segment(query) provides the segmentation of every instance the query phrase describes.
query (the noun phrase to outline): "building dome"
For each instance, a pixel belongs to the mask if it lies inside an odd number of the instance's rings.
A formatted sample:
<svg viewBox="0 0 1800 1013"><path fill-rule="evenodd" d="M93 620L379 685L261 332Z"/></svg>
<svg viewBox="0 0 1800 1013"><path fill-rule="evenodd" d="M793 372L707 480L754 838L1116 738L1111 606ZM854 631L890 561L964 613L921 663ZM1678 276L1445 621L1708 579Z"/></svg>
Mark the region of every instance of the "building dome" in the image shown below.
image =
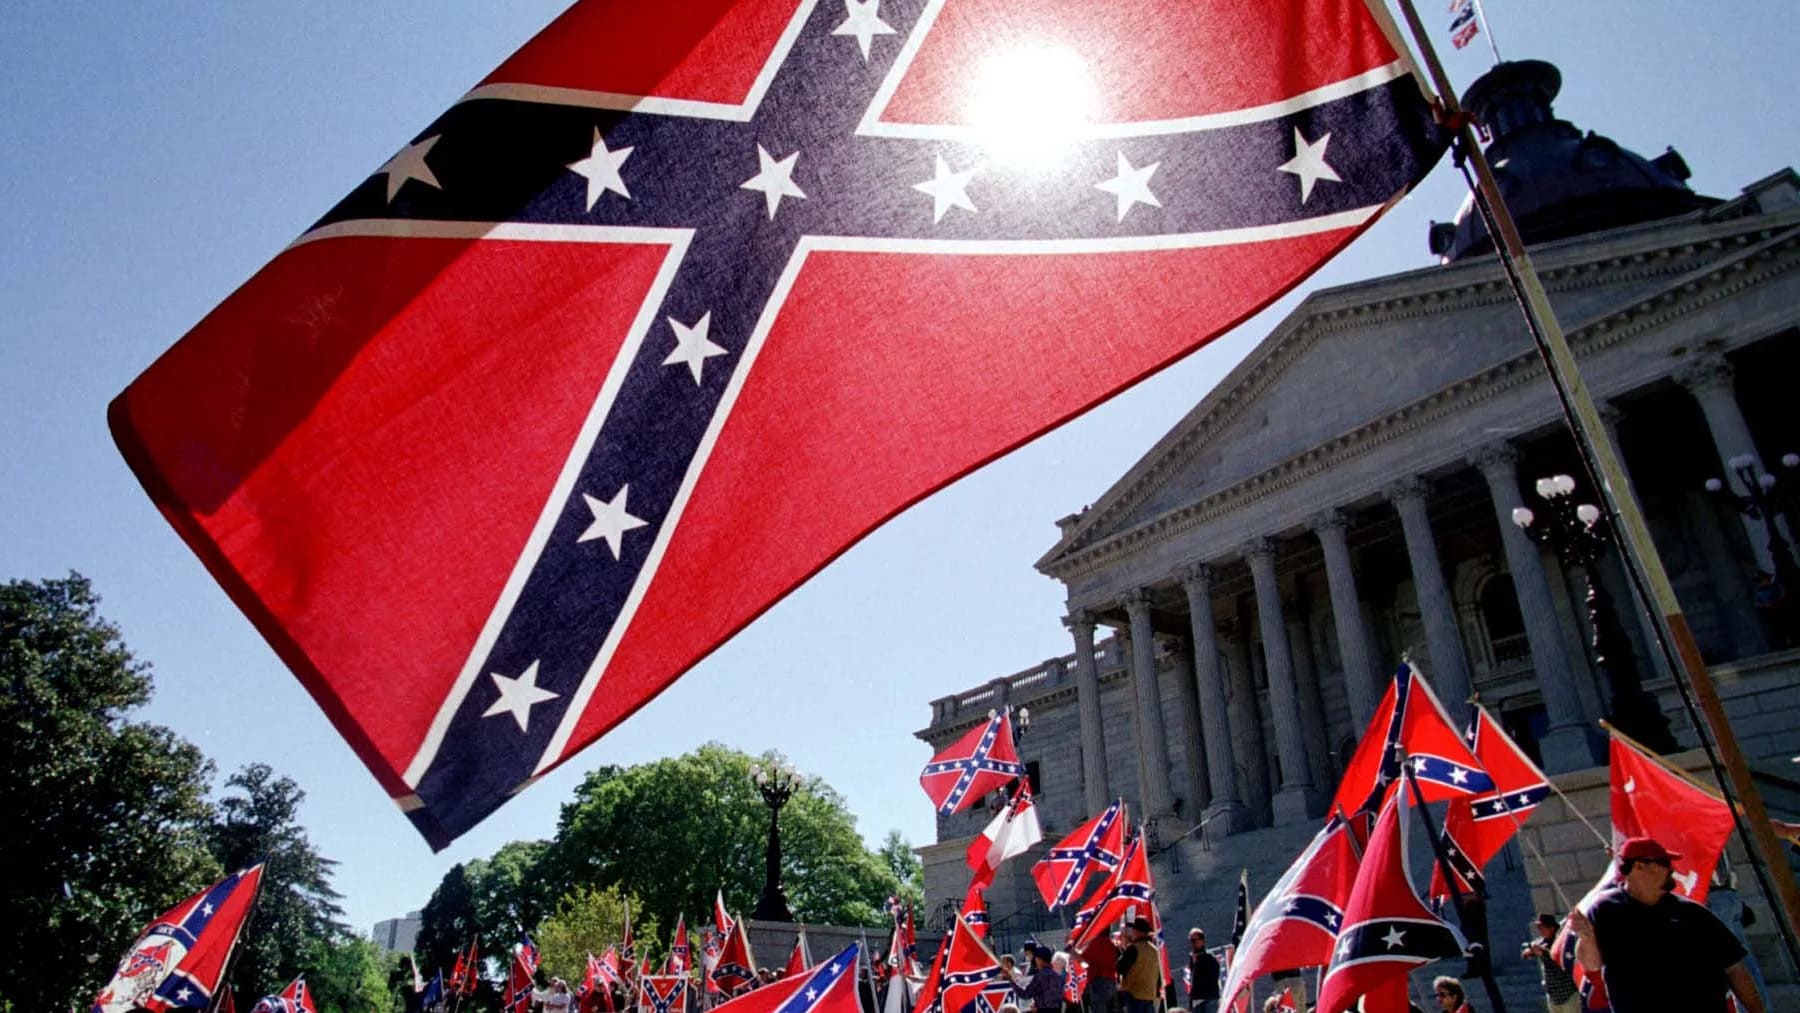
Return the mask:
<svg viewBox="0 0 1800 1013"><path fill-rule="evenodd" d="M1527 60L1500 63L1470 86L1462 103L1491 139L1485 150L1500 189L1527 245L1683 214L1719 203L1695 193L1685 184L1691 172L1673 147L1649 160L1592 131L1584 132L1555 116L1551 104L1561 89L1561 72L1547 61ZM1431 224L1430 249L1447 261L1493 252L1493 242L1471 199L1465 201L1454 222Z"/></svg>

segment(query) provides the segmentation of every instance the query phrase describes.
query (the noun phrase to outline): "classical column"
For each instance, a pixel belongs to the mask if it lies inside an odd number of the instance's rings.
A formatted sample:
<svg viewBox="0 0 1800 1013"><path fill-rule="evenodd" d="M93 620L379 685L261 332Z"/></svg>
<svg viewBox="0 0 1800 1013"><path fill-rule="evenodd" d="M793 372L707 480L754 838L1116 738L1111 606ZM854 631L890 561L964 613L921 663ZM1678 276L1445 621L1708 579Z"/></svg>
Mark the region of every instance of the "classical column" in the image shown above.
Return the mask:
<svg viewBox="0 0 1800 1013"><path fill-rule="evenodd" d="M1196 564L1183 570L1179 575L1189 605L1194 655L1195 677L1207 764L1211 802L1202 818L1208 820L1214 834L1233 834L1248 827L1247 815L1236 784L1225 678L1221 668L1210 590L1211 568L1204 564Z"/></svg>
<svg viewBox="0 0 1800 1013"><path fill-rule="evenodd" d="M1633 646L1638 658L1643 659L1646 677L1668 676L1670 672L1667 661L1657 648L1658 636L1654 619L1646 608L1641 607L1625 573L1619 555L1623 550L1615 538L1613 551L1609 551L1602 564L1608 591L1617 607L1630 613L1632 620ZM1608 437L1614 447L1627 488L1637 496L1618 431L1623 412L1613 403L1601 403L1599 413ZM1746 586L1741 601L1744 608L1754 609L1752 597Z"/></svg>
<svg viewBox="0 0 1800 1013"><path fill-rule="evenodd" d="M1453 709L1461 706L1471 693L1469 670L1450 594L1445 583L1426 504L1428 485L1422 478L1413 477L1394 484L1386 492L1399 514L1427 640L1430 663L1425 675L1436 688L1442 702Z"/></svg>
<svg viewBox="0 0 1800 1013"><path fill-rule="evenodd" d="M1101 701L1094 644L1095 622L1091 614L1084 611L1075 611L1062 620L1074 636L1076 660L1076 680L1083 762L1083 785L1087 812L1098 812L1110 803Z"/></svg>
<svg viewBox="0 0 1800 1013"><path fill-rule="evenodd" d="M1553 773L1593 766L1595 758L1570 660L1560 631L1548 580L1536 545L1512 519L1514 510L1525 505L1518 487L1517 450L1502 441L1480 449L1468 459L1482 474L1488 484L1525 629L1533 665L1547 713L1548 728L1539 745L1546 767ZM1459 704L1447 701L1455 711Z"/></svg>
<svg viewBox="0 0 1800 1013"><path fill-rule="evenodd" d="M1379 697L1359 596L1356 587L1346 538L1347 516L1340 510L1329 510L1314 518L1309 525L1319 539L1324 554L1334 622L1344 674L1354 733L1360 736L1370 720Z"/></svg>
<svg viewBox="0 0 1800 1013"><path fill-rule="evenodd" d="M1311 779L1303 716L1285 626L1275 571L1275 544L1269 539L1258 539L1245 546L1244 553L1253 577L1270 691L1271 712L1283 782L1272 801L1274 821L1278 826L1303 822L1318 815L1319 795Z"/></svg>
<svg viewBox="0 0 1800 1013"><path fill-rule="evenodd" d="M1249 821L1259 825L1270 809L1270 784L1265 739L1250 658L1247 632L1234 616L1231 623L1233 631L1226 641L1227 684L1230 695L1228 707L1235 772L1241 779L1243 799L1249 810Z"/></svg>
<svg viewBox="0 0 1800 1013"><path fill-rule="evenodd" d="M1169 757L1157 676L1154 637L1149 596L1141 589L1130 593L1123 598L1130 621L1131 663L1137 710L1138 745L1142 786L1142 802L1147 818L1154 819L1172 815L1172 795L1169 776Z"/></svg>
<svg viewBox="0 0 1800 1013"><path fill-rule="evenodd" d="M1207 763L1202 744L1202 733L1193 658L1189 642L1183 641L1178 656L1177 702L1175 720L1170 730L1172 755L1181 762L1185 776L1180 786L1177 808L1184 829L1198 823L1205 808L1210 803L1210 789L1207 776Z"/></svg>
<svg viewBox="0 0 1800 1013"><path fill-rule="evenodd" d="M1297 689L1308 762L1308 774L1313 785L1321 789L1336 782L1330 770L1329 744L1326 732L1322 694L1311 645L1310 627L1301 603L1295 602L1290 609L1288 602L1283 605L1287 645L1290 651Z"/></svg>
<svg viewBox="0 0 1800 1013"><path fill-rule="evenodd" d="M1757 471L1763 470L1749 428L1735 397L1732 365L1720 352L1710 352L1701 354L1678 373L1677 381L1692 394L1699 403L1721 463L1721 478L1735 492L1741 495L1747 492L1729 464L1733 459L1746 456L1757 461ZM1774 565L1767 543L1768 537L1760 521L1740 514L1758 569L1773 574Z"/></svg>

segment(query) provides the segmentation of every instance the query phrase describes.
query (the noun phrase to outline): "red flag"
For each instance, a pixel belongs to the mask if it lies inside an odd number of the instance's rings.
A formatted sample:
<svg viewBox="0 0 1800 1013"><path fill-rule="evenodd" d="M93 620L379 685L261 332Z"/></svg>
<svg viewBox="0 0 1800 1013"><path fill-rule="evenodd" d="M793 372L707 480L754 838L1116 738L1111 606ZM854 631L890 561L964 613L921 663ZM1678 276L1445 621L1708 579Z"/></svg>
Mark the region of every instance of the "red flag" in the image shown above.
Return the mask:
<svg viewBox="0 0 1800 1013"><path fill-rule="evenodd" d="M1476 796L1492 792L1492 785L1469 746L1455 729L1421 673L1401 663L1346 768L1331 809L1349 815L1378 812L1389 790L1402 781L1395 747L1404 749L1427 802L1463 796Z"/></svg>
<svg viewBox="0 0 1800 1013"><path fill-rule="evenodd" d="M733 920L722 944L718 961L709 976L724 992L729 993L745 985L756 981L755 966L745 928L741 921Z"/></svg>
<svg viewBox="0 0 1800 1013"><path fill-rule="evenodd" d="M1340 1013L1354 1006L1358 997L1433 961L1462 956L1462 942L1454 929L1429 911L1412 885L1406 859L1407 791L1393 792L1381 810L1343 913L1343 924L1322 981L1317 1004L1318 1013Z"/></svg>
<svg viewBox="0 0 1800 1013"><path fill-rule="evenodd" d="M1667 850L1680 855L1673 860L1671 872L1678 894L1704 905L1716 864L1735 825L1729 806L1715 793L1674 772L1658 760L1638 751L1614 733L1610 738L1609 759L1611 778L1610 798L1613 847L1615 852L1632 836L1654 837Z"/></svg>
<svg viewBox="0 0 1800 1013"><path fill-rule="evenodd" d="M934 1008L944 1013L955 1013L974 1000L982 989L1002 973L998 959L965 919L958 918L953 925L946 943L946 952L942 958L938 986L931 1008L922 993L914 1009Z"/></svg>
<svg viewBox="0 0 1800 1013"><path fill-rule="evenodd" d="M252 1013L317 1013L303 975L295 979L280 994L263 997L253 1008Z"/></svg>
<svg viewBox="0 0 1800 1013"><path fill-rule="evenodd" d="M475 994L479 981L479 972L482 964L478 949L478 938L472 938L466 953L466 958L458 956L463 968L463 975L459 980L458 990L465 996Z"/></svg>
<svg viewBox="0 0 1800 1013"><path fill-rule="evenodd" d="M1472 718L1467 737L1472 751L1494 787L1486 794L1469 797L1454 797L1449 800L1442 835L1445 853L1464 893L1472 892L1483 868L1514 835L1551 789L1546 776L1483 707L1471 705ZM1433 898L1449 898L1441 865L1434 862L1430 892Z"/></svg>
<svg viewBox="0 0 1800 1013"><path fill-rule="evenodd" d="M1292 863L1257 906L1228 960L1225 981L1220 993L1224 1005L1241 993L1246 997L1252 980L1281 969L1328 964L1360 864L1349 821L1334 816Z"/></svg>
<svg viewBox="0 0 1800 1013"><path fill-rule="evenodd" d="M985 939L989 926L989 919L983 891L984 887L979 883L972 883L967 891L958 916L977 937Z"/></svg>
<svg viewBox="0 0 1800 1013"><path fill-rule="evenodd" d="M640 994L638 1008L641 1013L685 1013L688 980L686 975L663 975L643 974L639 978Z"/></svg>
<svg viewBox="0 0 1800 1013"><path fill-rule="evenodd" d="M1002 861L1024 853L1043 839L1042 829L1026 783L1022 781L1011 803L993 818L967 849L966 860L973 871L973 881L984 886L991 883Z"/></svg>
<svg viewBox="0 0 1800 1013"><path fill-rule="evenodd" d="M846 1013L862 1013L856 983L856 969L860 962L858 944L852 944L844 950L797 977L784 978L714 1007L711 1013Z"/></svg>
<svg viewBox="0 0 1800 1013"><path fill-rule="evenodd" d="M1276 1008L1279 1010L1294 1011L1298 1010L1292 991L1291 986L1282 990Z"/></svg>
<svg viewBox="0 0 1800 1013"><path fill-rule="evenodd" d="M943 1013L939 1000L942 987L944 966L949 957L952 938L955 928L953 924L951 932L947 932L931 962L929 968L918 992L914 998L913 1009L919 1013Z"/></svg>
<svg viewBox="0 0 1800 1013"><path fill-rule="evenodd" d="M148 925L121 962L111 980L93 1002L90 1013L123 1013L139 1009L165 1013L169 1010L203 1008L219 986L228 957L235 946L259 888L264 865L260 864L226 877L180 902Z"/></svg>
<svg viewBox="0 0 1800 1013"><path fill-rule="evenodd" d="M528 1013L535 986L534 979L539 963L538 949L529 936L522 936L520 944L516 947L509 971L503 1003L504 1013Z"/></svg>
<svg viewBox="0 0 1800 1013"><path fill-rule="evenodd" d="M1076 950L1085 950L1094 939L1104 937L1117 920L1141 916L1149 917L1147 910L1154 901L1154 891L1149 864L1143 848L1141 835L1126 845L1124 856L1118 867L1103 884L1095 901L1075 917L1075 935L1070 947Z"/></svg>
<svg viewBox="0 0 1800 1013"><path fill-rule="evenodd" d="M986 722L971 729L954 743L937 753L921 772L920 783L941 815L948 815L969 807L984 794L1024 776L1025 770L1017 755L1010 718L1010 708L992 714Z"/></svg>
<svg viewBox="0 0 1800 1013"><path fill-rule="evenodd" d="M389 159L129 386L108 413L115 440L152 498L432 844L440 847L632 713L809 576L904 507L1183 356L1272 302L1354 238L1434 164L1444 140L1403 56L1363 0L1170 6L1148 24L1133 5L1057 0L1049 7L982 0L930 18L886 8L875 23L895 36L849 33L839 4L716 0L666 9L620 1L577 3ZM1009 156L1020 116L987 100L996 62L1008 68L1026 98L1084 88L1062 146L1028 172Z"/></svg>
<svg viewBox="0 0 1800 1013"><path fill-rule="evenodd" d="M672 939L670 950L665 966L665 974L684 974L689 968L689 945L684 915L678 915L678 924Z"/></svg>
<svg viewBox="0 0 1800 1013"><path fill-rule="evenodd" d="M803 927L797 933L795 943L787 963L781 973L784 978L804 973L812 964Z"/></svg>
<svg viewBox="0 0 1800 1013"><path fill-rule="evenodd" d="M1117 867L1124 850L1124 831L1126 823L1123 800L1117 800L1102 812L1084 823L1050 848L1032 868L1032 875L1047 906L1053 910L1062 905L1076 902L1092 876L1106 873Z"/></svg>

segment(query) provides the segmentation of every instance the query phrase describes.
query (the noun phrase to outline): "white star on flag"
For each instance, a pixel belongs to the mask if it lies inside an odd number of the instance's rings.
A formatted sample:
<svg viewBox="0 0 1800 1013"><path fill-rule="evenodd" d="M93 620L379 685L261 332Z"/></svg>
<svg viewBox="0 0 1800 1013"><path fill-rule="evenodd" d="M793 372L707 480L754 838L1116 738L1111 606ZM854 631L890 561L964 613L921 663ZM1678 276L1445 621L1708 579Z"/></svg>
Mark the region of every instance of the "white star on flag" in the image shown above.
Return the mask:
<svg viewBox="0 0 1800 1013"><path fill-rule="evenodd" d="M1096 188L1114 194L1117 200L1117 220L1121 221L1132 207L1140 203L1155 207L1161 207L1160 201L1150 189L1147 182L1161 162L1155 162L1134 169L1121 151L1117 156L1117 171L1115 176L1096 184Z"/></svg>
<svg viewBox="0 0 1800 1013"><path fill-rule="evenodd" d="M727 349L709 340L710 320L710 310L692 325L684 325L672 317L667 318L676 338L676 347L664 361L663 365L685 364L689 369L697 385L702 381L703 363L708 358L727 354Z"/></svg>
<svg viewBox="0 0 1800 1013"><path fill-rule="evenodd" d="M769 218L773 219L783 196L805 199L806 195L791 179L798 155L797 151L779 160L772 157L762 145L758 144L759 169L756 175L741 184L740 188L762 192L766 200Z"/></svg>
<svg viewBox="0 0 1800 1013"><path fill-rule="evenodd" d="M1459 767L1453 766L1449 774L1450 779L1455 783L1459 785L1466 784L1469 772Z"/></svg>
<svg viewBox="0 0 1800 1013"><path fill-rule="evenodd" d="M1395 925L1390 927L1389 933L1381 938L1389 950L1391 950L1401 945L1405 934Z"/></svg>
<svg viewBox="0 0 1800 1013"><path fill-rule="evenodd" d="M387 175L386 199L391 204L407 180L417 180L434 188L441 189L441 185L425 161L426 156L442 135L434 135L402 149L387 161L376 173Z"/></svg>
<svg viewBox="0 0 1800 1013"><path fill-rule="evenodd" d="M833 29L832 35L855 37L865 62L869 59L873 35L894 35L896 30L879 18L878 11L879 0L845 0L846 20Z"/></svg>
<svg viewBox="0 0 1800 1013"><path fill-rule="evenodd" d="M215 909L213 905L209 902L203 904L202 911L203 915L210 917L214 913Z"/></svg>
<svg viewBox="0 0 1800 1013"><path fill-rule="evenodd" d="M604 143L600 129L595 127L591 151L587 157L567 165L568 169L582 176L587 180L586 195L586 207L590 212L604 193L614 192L630 200L630 195L619 170L635 148L629 146L610 151Z"/></svg>
<svg viewBox="0 0 1800 1013"><path fill-rule="evenodd" d="M1326 149L1331 136L1328 131L1315 142L1307 142L1296 127L1294 134L1296 153L1292 159L1278 167L1278 171L1292 173L1298 177L1301 185L1301 204L1306 203L1315 184L1321 179L1342 183L1341 177L1325 161Z"/></svg>
<svg viewBox="0 0 1800 1013"><path fill-rule="evenodd" d="M936 158L934 178L914 185L914 189L932 196L934 203L934 223L939 222L950 207L959 207L973 212L977 210L965 190L976 169L970 169L960 172L952 172L940 154Z"/></svg>
<svg viewBox="0 0 1800 1013"><path fill-rule="evenodd" d="M623 485L611 501L603 501L584 493L582 497L593 514L593 523L577 538L578 543L600 538L605 539L615 559L619 559L621 555L623 532L646 526L647 522L626 512L629 484Z"/></svg>
<svg viewBox="0 0 1800 1013"><path fill-rule="evenodd" d="M540 662L534 660L520 676L513 679L495 672L489 674L499 692L499 697L481 716L486 717L504 713L511 714L522 733L527 731L531 706L559 697L558 693L540 688L536 684Z"/></svg>

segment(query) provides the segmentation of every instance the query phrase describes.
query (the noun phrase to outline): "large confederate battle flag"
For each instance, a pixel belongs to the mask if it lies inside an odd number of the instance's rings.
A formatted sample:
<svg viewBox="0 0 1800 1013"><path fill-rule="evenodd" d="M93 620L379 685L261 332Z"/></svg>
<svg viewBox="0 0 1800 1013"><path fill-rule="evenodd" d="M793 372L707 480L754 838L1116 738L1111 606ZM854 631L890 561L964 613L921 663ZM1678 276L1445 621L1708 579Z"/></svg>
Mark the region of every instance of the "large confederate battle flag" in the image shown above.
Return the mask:
<svg viewBox="0 0 1800 1013"><path fill-rule="evenodd" d="M124 1013L140 1010L156 1013L209 1009L260 887L263 868L260 864L226 877L180 902L146 927L90 1007L90 1013Z"/></svg>
<svg viewBox="0 0 1800 1013"><path fill-rule="evenodd" d="M907 505L1195 349L1286 291L1356 236L1434 164L1443 143L1407 61L1363 0L1125 4L1088 0L704 0L662 5L619 1L576 4L400 149L129 386L109 409L115 439L151 496L433 845L442 846L626 717L809 576ZM1018 134L1047 110L1078 119Z"/></svg>

